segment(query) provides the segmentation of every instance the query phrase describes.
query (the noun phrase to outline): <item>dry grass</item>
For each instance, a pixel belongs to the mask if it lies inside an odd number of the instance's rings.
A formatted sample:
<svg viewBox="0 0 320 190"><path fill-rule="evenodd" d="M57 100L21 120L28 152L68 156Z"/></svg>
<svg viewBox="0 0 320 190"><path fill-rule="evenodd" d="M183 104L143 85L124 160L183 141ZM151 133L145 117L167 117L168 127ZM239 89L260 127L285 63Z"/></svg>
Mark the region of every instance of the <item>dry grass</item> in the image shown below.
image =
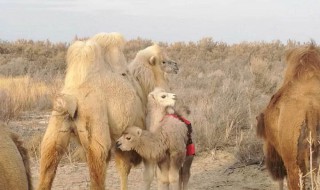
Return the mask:
<svg viewBox="0 0 320 190"><path fill-rule="evenodd" d="M57 87L54 85L46 83L45 82L30 78L29 76L22 76L18 77L0 77L0 98L2 105L0 113L0 119L7 121L18 116L21 111L32 110L40 110L49 109L51 106L51 101L52 95L56 90Z"/></svg>
<svg viewBox="0 0 320 190"><path fill-rule="evenodd" d="M204 38L197 42L159 43L167 49L168 55L178 62L180 67L180 74L170 76L171 86L180 99L178 103L188 105L192 112L188 119L192 121L194 128L194 140L198 151L210 151L214 149L221 149L227 147L234 147L237 156L241 162L248 162L261 159L262 155L261 142L255 137L255 118L281 83L284 65L282 59L287 48L299 45L296 41L289 41L286 45L278 41L267 43L262 42L250 43L243 43L231 45L221 42L217 42L210 38ZM49 42L37 42L22 40L14 42L6 42L0 41L0 74L4 75L0 79L0 97L1 103L0 119L7 121L19 115L21 111L29 110L29 111L50 109L52 95L58 90L64 75L65 67L64 57L68 44L53 44ZM125 51L128 61L133 59L138 50L152 44L152 40L136 39L128 41Z"/></svg>

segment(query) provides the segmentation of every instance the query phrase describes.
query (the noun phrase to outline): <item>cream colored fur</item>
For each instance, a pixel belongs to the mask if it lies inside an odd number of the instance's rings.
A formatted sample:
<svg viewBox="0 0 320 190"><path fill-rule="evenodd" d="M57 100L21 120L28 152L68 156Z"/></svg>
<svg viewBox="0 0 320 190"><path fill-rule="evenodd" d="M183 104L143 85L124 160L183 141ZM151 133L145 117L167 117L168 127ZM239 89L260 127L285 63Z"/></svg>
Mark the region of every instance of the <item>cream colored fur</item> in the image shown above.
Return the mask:
<svg viewBox="0 0 320 190"><path fill-rule="evenodd" d="M144 158L149 161L150 165L146 165L147 172L145 174L145 178L153 179L154 167L153 163L158 165L157 175L158 177L158 189L187 189L187 186L190 175L190 169L193 157L188 158L186 164L186 151L187 129L186 124L176 118L169 116L165 116L169 110L170 112L174 111L173 107L176 100L176 95L171 93L165 92L162 88L157 88L148 95L148 113L147 118L149 131L142 130L135 127L129 128L124 132L122 136L117 142L117 146L126 151L130 150L134 150Z"/></svg>
<svg viewBox="0 0 320 190"><path fill-rule="evenodd" d="M1 150L0 157L0 189L13 189L30 190L32 189L31 174L30 175L29 159L27 151L22 145L22 143L19 139L18 136L6 130L6 125L0 122L1 133L0 134L0 152Z"/></svg>
<svg viewBox="0 0 320 190"><path fill-rule="evenodd" d="M78 88L82 84L88 79L90 74L93 75L96 73L103 73L107 71L106 65L103 62L101 56L101 50L99 46L93 41L88 41L82 42L84 41L77 41L72 44L68 49L67 54L67 69L65 78L64 89L73 88Z"/></svg>
<svg viewBox="0 0 320 190"><path fill-rule="evenodd" d="M145 49L138 52L135 58L129 65L129 70L133 77L137 79L139 83L142 88L143 94L143 102L146 103L147 101L146 99L149 93L156 87L160 87L166 90L169 90L168 80L166 76L167 73L177 73L179 69L176 63L170 60L160 46L156 44L150 46Z"/></svg>
<svg viewBox="0 0 320 190"><path fill-rule="evenodd" d="M99 33L92 37L91 40L96 41L94 42L98 43L102 50L102 53L104 60L110 71L121 74L128 74L126 59L123 53L124 46L125 44L125 40L123 36L121 34L117 33Z"/></svg>
<svg viewBox="0 0 320 190"><path fill-rule="evenodd" d="M171 114L175 113L174 112L173 106L175 105L176 98L175 94L165 92L165 90L161 88L155 88L148 96L147 110L148 110L146 119L147 129L152 132L154 132L160 127L161 123L161 121L168 112L169 109Z"/></svg>
<svg viewBox="0 0 320 190"><path fill-rule="evenodd" d="M125 130L124 135L120 137L117 143L120 149L125 151L134 150L145 159L149 160L151 163L155 162L160 169L157 174L158 180L158 189L167 189L169 188L179 190L179 171L183 164L186 154L187 129L185 126L185 124L178 120L165 119L163 124L166 124L153 133L149 131L136 127L130 127Z"/></svg>
<svg viewBox="0 0 320 190"><path fill-rule="evenodd" d="M38 189L50 189L54 178L57 166L68 144L72 133L76 135L85 151L89 168L91 181L91 189L104 189L105 172L110 155L110 151L113 143L118 139L126 128L133 125L145 129L145 120L146 114L145 105L142 99L147 99L141 95L150 93L141 91L146 87L140 87L140 83L136 82L135 85L131 80L133 79L116 72L110 71L108 65L114 65L113 60L109 63L103 58L104 50L101 51L101 46L91 39L85 42L76 42L69 47L67 58L68 67L66 75L65 84L61 92L54 101L54 106L45 135L41 144L40 177ZM121 179L121 189L127 189L127 177L132 166L130 161L134 160L138 163L138 157L134 152L128 153L126 152L116 151L115 157L116 161L116 165L119 171ZM164 70L150 69L155 75L163 76ZM162 84L162 78L152 77L150 80L157 78L160 82L156 81L152 82L155 86ZM123 45L123 41L119 40L119 50ZM119 51L115 51L114 54L123 54Z"/></svg>

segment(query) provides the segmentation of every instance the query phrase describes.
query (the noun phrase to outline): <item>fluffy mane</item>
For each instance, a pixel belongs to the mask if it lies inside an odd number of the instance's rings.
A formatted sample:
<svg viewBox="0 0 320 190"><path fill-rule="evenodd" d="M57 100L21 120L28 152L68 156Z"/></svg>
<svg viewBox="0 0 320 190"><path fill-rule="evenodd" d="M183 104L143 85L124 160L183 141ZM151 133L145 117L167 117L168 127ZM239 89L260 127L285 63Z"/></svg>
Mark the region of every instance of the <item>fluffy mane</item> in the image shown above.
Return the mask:
<svg viewBox="0 0 320 190"><path fill-rule="evenodd" d="M102 60L101 51L100 47L92 40L86 41L76 41L68 48L67 55L67 67L64 87L65 89L70 88L76 88L85 82L90 73L97 71L101 72L105 67Z"/></svg>
<svg viewBox="0 0 320 190"><path fill-rule="evenodd" d="M293 49L288 52L286 56L287 69L285 75L285 83L295 79L306 79L310 78L315 75L319 75L320 73L320 53L318 49L316 47L314 43L312 43L312 44L306 47L302 47Z"/></svg>
<svg viewBox="0 0 320 190"><path fill-rule="evenodd" d="M130 63L129 68L129 69L133 76L135 78L140 82L144 92L146 95L153 90L156 86L156 79L151 66L149 62L150 62L151 57L155 56L154 57L159 60L164 58L163 57L160 46L156 44L155 44L151 46L138 52L134 60ZM162 77L166 78L164 72L160 72L162 73L155 73L161 75L162 75Z"/></svg>

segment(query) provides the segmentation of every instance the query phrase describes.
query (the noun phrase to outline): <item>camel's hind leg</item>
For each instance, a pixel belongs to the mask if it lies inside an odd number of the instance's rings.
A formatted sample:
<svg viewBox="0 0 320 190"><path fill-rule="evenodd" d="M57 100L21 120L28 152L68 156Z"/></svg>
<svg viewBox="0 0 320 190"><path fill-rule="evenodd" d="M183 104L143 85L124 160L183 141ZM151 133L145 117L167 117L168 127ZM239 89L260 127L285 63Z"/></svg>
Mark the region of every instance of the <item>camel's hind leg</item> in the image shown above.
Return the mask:
<svg viewBox="0 0 320 190"><path fill-rule="evenodd" d="M157 182L158 190L169 190L169 183L170 183L169 179L170 161L169 157L165 158L167 159L162 160L164 161L158 163L157 172L157 178L158 184Z"/></svg>
<svg viewBox="0 0 320 190"><path fill-rule="evenodd" d="M193 161L194 156L192 155L188 156L186 156L183 166L180 170L180 189L183 190L187 190L188 188L188 184L190 176L190 173L191 165Z"/></svg>
<svg viewBox="0 0 320 190"><path fill-rule="evenodd" d="M180 174L180 170L183 165L183 161L185 160L185 153L183 152L178 152L170 155L170 159L169 176L169 181L170 185L169 186L171 190L179 190L180 188L180 183L179 178Z"/></svg>
<svg viewBox="0 0 320 190"><path fill-rule="evenodd" d="M56 117L63 117L61 116L51 116L48 127L43 138L41 145L40 171L40 176L38 189L40 190L51 189L52 183L55 176L57 167L65 151L70 139L71 133L71 127L68 123L66 124L59 124ZM62 118L58 118L58 120L60 119Z"/></svg>
<svg viewBox="0 0 320 190"><path fill-rule="evenodd" d="M294 163L289 165L291 165L291 168L288 164L288 169L287 173L288 173L287 181L288 185L288 189L292 190L296 190L305 189L304 186L304 181L302 178L302 184L300 184L299 170L298 166Z"/></svg>
<svg viewBox="0 0 320 190"><path fill-rule="evenodd" d="M120 149L116 149L115 152L115 160L117 169L120 176L121 184L121 190L126 190L128 185L127 183L128 179L128 176L130 172L132 165L136 165L140 163L142 160L142 158L134 151L121 151Z"/></svg>
<svg viewBox="0 0 320 190"><path fill-rule="evenodd" d="M82 121L78 121L76 124L77 128L77 132L79 136L80 141L85 151L88 165L90 174L90 178L91 182L90 189L93 190L105 190L105 183L107 163L110 157L111 141L109 132L108 123L104 122L103 118L96 118L88 122Z"/></svg>
<svg viewBox="0 0 320 190"><path fill-rule="evenodd" d="M149 190L154 177L156 164L153 162L147 161L149 160L144 160L144 167L143 178L144 182L143 187L144 185L143 189L145 190Z"/></svg>

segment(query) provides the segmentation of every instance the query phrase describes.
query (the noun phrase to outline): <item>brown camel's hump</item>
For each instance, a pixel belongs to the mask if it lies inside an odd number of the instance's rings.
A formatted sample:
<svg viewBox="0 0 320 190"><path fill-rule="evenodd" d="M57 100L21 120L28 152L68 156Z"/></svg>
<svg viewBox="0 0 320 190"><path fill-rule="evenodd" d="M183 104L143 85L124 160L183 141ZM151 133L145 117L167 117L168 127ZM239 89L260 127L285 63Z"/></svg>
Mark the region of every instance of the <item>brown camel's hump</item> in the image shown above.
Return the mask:
<svg viewBox="0 0 320 190"><path fill-rule="evenodd" d="M315 75L320 75L320 52L316 47L314 43L310 45L305 47L301 47L293 49L288 52L286 56L287 68L285 76L285 82L288 82L295 79L307 79Z"/></svg>

